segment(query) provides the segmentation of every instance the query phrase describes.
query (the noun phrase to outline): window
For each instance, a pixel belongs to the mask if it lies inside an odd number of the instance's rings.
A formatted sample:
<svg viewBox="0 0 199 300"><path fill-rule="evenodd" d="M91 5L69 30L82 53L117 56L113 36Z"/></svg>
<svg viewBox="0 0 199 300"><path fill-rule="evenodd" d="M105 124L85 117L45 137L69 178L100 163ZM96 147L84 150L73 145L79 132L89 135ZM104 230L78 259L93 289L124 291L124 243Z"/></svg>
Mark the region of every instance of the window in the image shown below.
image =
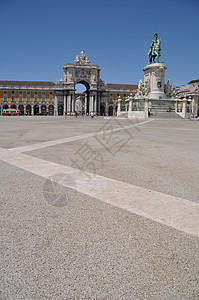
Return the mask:
<svg viewBox="0 0 199 300"><path fill-rule="evenodd" d="M23 102L23 95L22 91L19 91L19 102Z"/></svg>
<svg viewBox="0 0 199 300"><path fill-rule="evenodd" d="M53 103L53 94L54 93L50 92L50 97L49 102L52 103Z"/></svg>
<svg viewBox="0 0 199 300"><path fill-rule="evenodd" d="M34 102L37 103L38 101L38 92L36 90L34 93Z"/></svg>
<svg viewBox="0 0 199 300"><path fill-rule="evenodd" d="M45 103L46 101L46 92L44 92L46 91L42 92L42 103Z"/></svg>
<svg viewBox="0 0 199 300"><path fill-rule="evenodd" d="M109 104L113 104L113 93L110 93L110 97Z"/></svg>
<svg viewBox="0 0 199 300"><path fill-rule="evenodd" d="M30 91L27 91L27 102L30 103L31 102L30 99Z"/></svg>
<svg viewBox="0 0 199 300"><path fill-rule="evenodd" d="M15 91L12 91L11 102L15 102Z"/></svg>
<svg viewBox="0 0 199 300"><path fill-rule="evenodd" d="M63 103L63 97L61 96L58 97L58 102L59 104Z"/></svg>
<svg viewBox="0 0 199 300"><path fill-rule="evenodd" d="M7 102L7 91L4 91L3 98L4 98L4 102Z"/></svg>

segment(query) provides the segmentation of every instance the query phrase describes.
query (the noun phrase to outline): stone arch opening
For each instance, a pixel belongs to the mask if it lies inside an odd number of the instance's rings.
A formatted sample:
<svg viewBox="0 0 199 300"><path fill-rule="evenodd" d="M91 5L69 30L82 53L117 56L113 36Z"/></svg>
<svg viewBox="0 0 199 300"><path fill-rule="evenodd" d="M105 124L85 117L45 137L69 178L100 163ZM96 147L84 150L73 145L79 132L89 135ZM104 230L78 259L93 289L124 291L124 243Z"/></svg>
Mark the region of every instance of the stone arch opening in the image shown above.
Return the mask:
<svg viewBox="0 0 199 300"><path fill-rule="evenodd" d="M113 105L109 105L108 114L109 116L113 116Z"/></svg>
<svg viewBox="0 0 199 300"><path fill-rule="evenodd" d="M3 109L8 109L9 108L8 104L4 104L3 107Z"/></svg>
<svg viewBox="0 0 199 300"><path fill-rule="evenodd" d="M58 115L63 115L64 111L64 108L62 104L59 104L58 107Z"/></svg>
<svg viewBox="0 0 199 300"><path fill-rule="evenodd" d="M101 103L100 106L100 112L101 116L105 116L105 104Z"/></svg>
<svg viewBox="0 0 199 300"><path fill-rule="evenodd" d="M46 115L46 105L44 103L41 107L41 115Z"/></svg>
<svg viewBox="0 0 199 300"><path fill-rule="evenodd" d="M84 90L85 87L87 89L85 90L90 90L90 86L88 82L84 80L77 80L75 84L75 85L77 92L80 92Z"/></svg>
<svg viewBox="0 0 199 300"><path fill-rule="evenodd" d="M89 108L90 102L90 86L88 82L84 80L77 80L75 86L76 91L75 96L75 105L74 110L78 112L79 113L89 114L90 110Z"/></svg>
<svg viewBox="0 0 199 300"><path fill-rule="evenodd" d="M11 108L14 109L16 109L16 105L15 104L11 104Z"/></svg>
<svg viewBox="0 0 199 300"><path fill-rule="evenodd" d="M28 104L26 106L26 115L31 115L32 109L31 110L31 106L32 105Z"/></svg>
<svg viewBox="0 0 199 300"><path fill-rule="evenodd" d="M50 115L54 115L54 106L53 105L49 105L48 110L48 114Z"/></svg>
<svg viewBox="0 0 199 300"><path fill-rule="evenodd" d="M24 115L24 105L21 104L18 106L19 112L20 115Z"/></svg>
<svg viewBox="0 0 199 300"><path fill-rule="evenodd" d="M38 115L39 113L39 106L40 105L36 104L34 106L34 115Z"/></svg>

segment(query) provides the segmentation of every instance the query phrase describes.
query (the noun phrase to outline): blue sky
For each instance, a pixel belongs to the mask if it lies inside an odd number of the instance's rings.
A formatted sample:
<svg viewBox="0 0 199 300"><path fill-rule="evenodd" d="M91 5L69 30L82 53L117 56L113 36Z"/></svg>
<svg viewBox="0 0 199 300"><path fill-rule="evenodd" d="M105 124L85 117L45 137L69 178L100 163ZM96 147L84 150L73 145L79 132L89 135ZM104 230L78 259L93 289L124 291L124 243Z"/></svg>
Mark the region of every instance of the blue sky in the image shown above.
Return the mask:
<svg viewBox="0 0 199 300"><path fill-rule="evenodd" d="M119 83L138 84L139 79L143 77L143 68L148 62L148 52L153 35L157 31L162 41L162 49L160 61L165 63L167 67L165 80L177 85L187 84L190 80L199 78L199 0L169 0L165 1L157 0L149 1L145 0L141 1L125 0L121 1L105 0L98 1L90 0L77 1L58 0L54 1L48 0L0 0L0 10L1 14L0 21L1 35L0 58L0 80L28 80L51 81L57 82L59 78L63 76L63 65L67 63L73 63L76 56L84 49L93 64L98 64L101 68L101 78L107 83Z"/></svg>

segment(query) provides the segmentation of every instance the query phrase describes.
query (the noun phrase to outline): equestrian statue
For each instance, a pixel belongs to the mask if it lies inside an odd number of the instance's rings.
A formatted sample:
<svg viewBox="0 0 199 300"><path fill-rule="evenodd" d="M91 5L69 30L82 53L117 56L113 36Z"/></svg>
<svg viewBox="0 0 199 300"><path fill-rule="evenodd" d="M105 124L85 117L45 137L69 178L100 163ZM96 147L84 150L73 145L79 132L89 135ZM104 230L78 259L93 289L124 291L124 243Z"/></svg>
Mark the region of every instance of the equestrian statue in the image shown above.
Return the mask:
<svg viewBox="0 0 199 300"><path fill-rule="evenodd" d="M160 51L161 53L161 41L160 37L158 40L158 33L155 33L154 36L154 38L151 43L149 53L148 51L149 59L149 64L152 64L152 60L155 64L155 58L157 58L157 62L159 63L159 57L161 56Z"/></svg>

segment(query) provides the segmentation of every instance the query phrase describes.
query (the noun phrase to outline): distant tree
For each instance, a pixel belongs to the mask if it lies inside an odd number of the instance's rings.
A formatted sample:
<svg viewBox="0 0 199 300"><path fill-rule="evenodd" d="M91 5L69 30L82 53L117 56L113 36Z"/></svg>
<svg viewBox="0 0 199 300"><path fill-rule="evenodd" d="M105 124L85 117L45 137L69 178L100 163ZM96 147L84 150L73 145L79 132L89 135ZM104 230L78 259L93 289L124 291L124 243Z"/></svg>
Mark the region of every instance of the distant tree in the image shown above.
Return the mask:
<svg viewBox="0 0 199 300"><path fill-rule="evenodd" d="M188 83L188 84L192 84L196 82L199 82L199 79L195 79L197 80L193 80L189 82Z"/></svg>

